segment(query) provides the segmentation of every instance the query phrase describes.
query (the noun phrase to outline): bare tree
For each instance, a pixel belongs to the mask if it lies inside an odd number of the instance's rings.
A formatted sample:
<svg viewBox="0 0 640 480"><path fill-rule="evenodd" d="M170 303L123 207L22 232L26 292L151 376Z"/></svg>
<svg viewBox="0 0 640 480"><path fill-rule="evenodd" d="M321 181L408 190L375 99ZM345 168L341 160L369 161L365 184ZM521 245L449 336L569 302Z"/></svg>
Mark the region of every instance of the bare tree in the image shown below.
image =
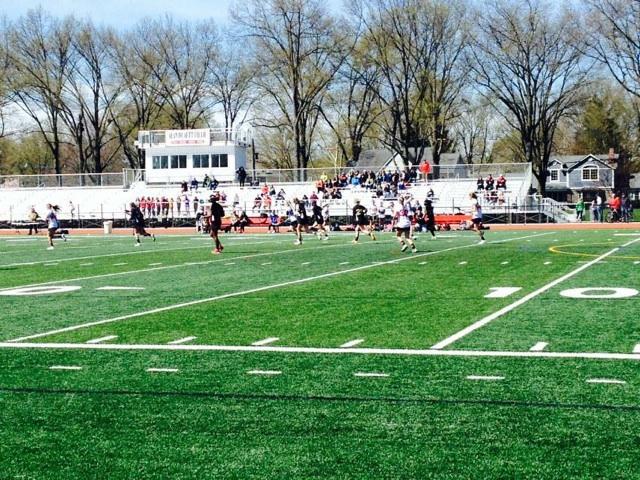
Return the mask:
<svg viewBox="0 0 640 480"><path fill-rule="evenodd" d="M468 164L474 163L474 157L480 163L486 161L489 155L489 138L491 117L487 112L490 106L487 102L468 102L462 102L462 108L454 123L453 132L457 145Z"/></svg>
<svg viewBox="0 0 640 480"><path fill-rule="evenodd" d="M310 164L314 131L319 120L319 110L329 85L344 58L344 36L320 0L249 0L245 9L237 9L234 13L234 19L245 37L251 40L254 48L256 65L256 76L255 83L262 98L260 111L265 115L256 118L254 123L269 128L290 130L294 142L295 162L297 168L304 169Z"/></svg>
<svg viewBox="0 0 640 480"><path fill-rule="evenodd" d="M479 86L489 99L495 99L499 111L510 127L519 132L521 149L527 161L532 163L533 172L538 181L541 194L545 192L547 168L553 144L554 135L559 121L570 112L581 100L589 69L584 60L582 39L578 36L577 15L567 10L555 10L537 0L497 0L483 8L471 53L473 69Z"/></svg>
<svg viewBox="0 0 640 480"><path fill-rule="evenodd" d="M640 36L639 32L640 18L640 0L585 0L590 10L589 20L590 25L588 41L589 52L607 67L617 82L627 91L640 99Z"/></svg>
<svg viewBox="0 0 640 480"><path fill-rule="evenodd" d="M165 17L161 20L154 21L146 20L138 24L136 35L143 42L134 44L137 58L142 61L154 79L158 89L158 93L162 98L167 112L175 127L184 129L196 127L205 122L214 102L207 93L212 81L210 75L216 59L218 50L218 35L216 26L213 20L198 22L176 22L170 17Z"/></svg>
<svg viewBox="0 0 640 480"><path fill-rule="evenodd" d="M439 0L363 0L356 4L352 14L363 17L367 32L366 38L371 50L372 60L377 63L384 81L379 91L381 101L388 113L384 127L386 144L407 162L418 163L422 160L426 147L432 147L434 164L439 164L440 154L450 147L449 124L455 113L455 106L467 78L467 67L463 57L469 38L464 3L460 1L446 2Z"/></svg>
<svg viewBox="0 0 640 480"><path fill-rule="evenodd" d="M72 31L73 19L69 18L61 21L53 18L40 9L30 11L7 30L8 59L10 71L9 78L9 87L12 99L33 122L50 150L54 159L55 172L59 175L62 171L61 159L63 139L63 127L61 118L63 107L62 94L69 71L72 67L73 50L72 45Z"/></svg>

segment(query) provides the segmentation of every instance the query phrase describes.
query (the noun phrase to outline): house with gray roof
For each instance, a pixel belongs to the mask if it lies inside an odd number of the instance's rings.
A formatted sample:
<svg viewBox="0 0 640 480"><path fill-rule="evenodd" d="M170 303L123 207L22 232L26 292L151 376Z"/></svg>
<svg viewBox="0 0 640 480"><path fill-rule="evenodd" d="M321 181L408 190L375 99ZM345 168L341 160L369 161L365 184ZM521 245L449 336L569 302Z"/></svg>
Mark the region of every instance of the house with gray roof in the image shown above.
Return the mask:
<svg viewBox="0 0 640 480"><path fill-rule="evenodd" d="M587 202L596 196L596 192L611 191L615 188L615 164L610 163L608 155L575 155L553 156L549 163L546 187L547 195L559 201L576 201L580 194Z"/></svg>

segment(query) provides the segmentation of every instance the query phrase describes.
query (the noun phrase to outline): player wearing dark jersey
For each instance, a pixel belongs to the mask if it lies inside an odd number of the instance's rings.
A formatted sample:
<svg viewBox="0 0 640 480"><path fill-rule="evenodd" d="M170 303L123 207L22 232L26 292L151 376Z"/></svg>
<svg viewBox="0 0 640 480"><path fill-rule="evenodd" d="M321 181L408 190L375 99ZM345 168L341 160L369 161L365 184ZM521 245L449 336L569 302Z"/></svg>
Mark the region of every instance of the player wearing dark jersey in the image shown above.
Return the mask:
<svg viewBox="0 0 640 480"><path fill-rule="evenodd" d="M355 205L353 208L352 212L356 235L352 243L358 243L360 234L361 231L365 233L370 236L372 240L376 241L376 237L371 227L369 219L367 213L368 212L367 208L360 204L360 200L355 200Z"/></svg>
<svg viewBox="0 0 640 480"><path fill-rule="evenodd" d="M154 234L149 234L145 229L144 216L141 209L133 202L129 204L131 209L124 212L129 213L132 226L134 229L136 240L136 247L140 246L140 236L147 237L152 237L154 243L156 239Z"/></svg>
<svg viewBox="0 0 640 480"><path fill-rule="evenodd" d="M219 232L222 226L222 221L225 214L223 207L219 204L219 195L211 195L210 200L210 212L211 214L209 222L210 226L210 235L215 244L215 248L212 251L213 254L221 254L224 248L219 239Z"/></svg>
<svg viewBox="0 0 640 480"><path fill-rule="evenodd" d="M296 235L295 245L302 245L302 229L307 233L309 232L309 220L304 202L295 197L290 205L292 213L291 212L290 221L291 225Z"/></svg>
<svg viewBox="0 0 640 480"><path fill-rule="evenodd" d="M436 239L435 228L435 216L433 206L431 199L427 197L424 201L426 222L425 223L426 229L432 234L432 239Z"/></svg>
<svg viewBox="0 0 640 480"><path fill-rule="evenodd" d="M312 201L312 217L313 227L317 229L317 233L321 239L325 241L329 239L327 230L325 226L325 221L323 211L323 207L319 206L316 201Z"/></svg>

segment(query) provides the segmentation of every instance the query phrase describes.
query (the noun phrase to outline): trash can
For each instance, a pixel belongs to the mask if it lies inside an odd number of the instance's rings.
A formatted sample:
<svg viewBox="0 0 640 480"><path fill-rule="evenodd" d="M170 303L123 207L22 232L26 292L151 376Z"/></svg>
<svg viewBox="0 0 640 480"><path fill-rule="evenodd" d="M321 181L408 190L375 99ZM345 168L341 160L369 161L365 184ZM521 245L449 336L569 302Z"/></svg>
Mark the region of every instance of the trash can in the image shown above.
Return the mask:
<svg viewBox="0 0 640 480"><path fill-rule="evenodd" d="M112 234L113 228L113 221L105 221L103 225L104 227L104 234L107 235L108 235Z"/></svg>

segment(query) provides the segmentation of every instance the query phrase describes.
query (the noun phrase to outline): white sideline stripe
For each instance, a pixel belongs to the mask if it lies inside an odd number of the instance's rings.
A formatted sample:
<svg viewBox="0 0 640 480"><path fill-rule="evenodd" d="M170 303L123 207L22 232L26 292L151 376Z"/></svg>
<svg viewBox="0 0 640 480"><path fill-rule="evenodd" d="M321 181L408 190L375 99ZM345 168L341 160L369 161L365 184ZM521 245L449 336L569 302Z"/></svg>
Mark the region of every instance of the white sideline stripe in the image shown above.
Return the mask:
<svg viewBox="0 0 640 480"><path fill-rule="evenodd" d="M28 288L40 286L53 285L61 283L83 281L111 277L128 275L183 267L186 264L174 264L157 267L133 270L88 276L30 284L12 287L8 287L0 288L0 291L17 289L22 288ZM315 247L313 248L290 249L271 252L266 252L235 257L235 259L244 259L260 257L270 255L275 255L308 251L317 250L323 247ZM350 243L343 243L326 246L323 248L333 248L350 246ZM223 260L210 260L196 263L200 264L212 264L219 263ZM90 266L94 263L88 263L86 264L81 264L81 266ZM224 265L232 265L235 263L232 262ZM256 242L259 243L274 243L272 242Z"/></svg>
<svg viewBox="0 0 640 480"><path fill-rule="evenodd" d="M640 236L640 233L614 233L614 236L633 236L637 237Z"/></svg>
<svg viewBox="0 0 640 480"><path fill-rule="evenodd" d="M632 353L588 352L560 352L500 351L466 350L443 350L425 349L421 350L407 349L377 348L344 348L310 347L263 346L229 345L178 345L156 344L131 344L103 343L97 344L75 343L19 343L15 342L0 342L0 348L13 349L29 349L96 350L135 351L204 351L227 352L257 352L317 354L345 354L368 355L456 357L538 358L557 359L625 360L640 362L640 355Z"/></svg>
<svg viewBox="0 0 640 480"><path fill-rule="evenodd" d="M492 321L506 314L559 284L592 266L616 252L620 249L616 247L608 252L585 264L557 279L532 292L511 304L484 318L474 323L462 330L432 346L431 349L442 349L462 338L472 332L486 325ZM640 238L636 240L640 241Z"/></svg>
<svg viewBox="0 0 640 480"><path fill-rule="evenodd" d="M132 290L143 290L146 288L142 287L137 287L117 286L106 286L102 287L96 288L96 290L103 291L116 291L125 290L123 291Z"/></svg>
<svg viewBox="0 0 640 480"><path fill-rule="evenodd" d="M594 379L590 379L586 380L586 383L593 384L615 384L622 385L626 384L626 381L619 380L615 379L593 378Z"/></svg>
<svg viewBox="0 0 640 480"><path fill-rule="evenodd" d="M147 368L146 371L150 373L175 373L179 371L177 368Z"/></svg>
<svg viewBox="0 0 640 480"><path fill-rule="evenodd" d="M340 348L350 348L360 344L364 342L364 339L356 339L347 342L341 345L340 344Z"/></svg>
<svg viewBox="0 0 640 480"><path fill-rule="evenodd" d="M190 342L196 339L198 337L192 336L188 336L190 337L186 337L172 341L171 341L166 344L170 345L177 345L185 343Z"/></svg>
<svg viewBox="0 0 640 480"><path fill-rule="evenodd" d="M98 344L103 342L112 340L118 338L118 336L116 335L110 335L108 336L102 337L90 340L85 343L88 344Z"/></svg>
<svg viewBox="0 0 640 480"><path fill-rule="evenodd" d="M106 324L124 320L201 304L265 291L292 285L296 285L318 280L369 269L375 267L394 264L419 258L461 249L475 247L479 244L473 243L444 249L391 260L377 264L368 264L360 266L290 281L255 288L237 292L233 292L212 297L167 306L127 315L77 325L47 332L31 335L10 340L10 342L19 342L94 326Z"/></svg>
<svg viewBox="0 0 640 480"><path fill-rule="evenodd" d="M275 342L279 340L279 337L270 337L259 341L257 341L251 344L253 346L258 346L267 345Z"/></svg>
<svg viewBox="0 0 640 480"><path fill-rule="evenodd" d="M534 352L539 352L544 350L548 345L548 343L546 342L539 342L532 346L529 351Z"/></svg>
<svg viewBox="0 0 640 480"><path fill-rule="evenodd" d="M504 380L505 376L484 376L474 375L470 375L466 377L467 380L480 381L497 381Z"/></svg>
<svg viewBox="0 0 640 480"><path fill-rule="evenodd" d="M59 365L55 365L48 368L51 370L58 370L71 371L75 371L82 370L82 366L67 366Z"/></svg>
<svg viewBox="0 0 640 480"><path fill-rule="evenodd" d="M372 378L385 378L390 376L389 374L376 372L357 372L353 374L355 377Z"/></svg>
<svg viewBox="0 0 640 480"><path fill-rule="evenodd" d="M275 370L274 370L251 370L247 372L247 374L254 375L261 375L272 376L279 375L283 372Z"/></svg>

